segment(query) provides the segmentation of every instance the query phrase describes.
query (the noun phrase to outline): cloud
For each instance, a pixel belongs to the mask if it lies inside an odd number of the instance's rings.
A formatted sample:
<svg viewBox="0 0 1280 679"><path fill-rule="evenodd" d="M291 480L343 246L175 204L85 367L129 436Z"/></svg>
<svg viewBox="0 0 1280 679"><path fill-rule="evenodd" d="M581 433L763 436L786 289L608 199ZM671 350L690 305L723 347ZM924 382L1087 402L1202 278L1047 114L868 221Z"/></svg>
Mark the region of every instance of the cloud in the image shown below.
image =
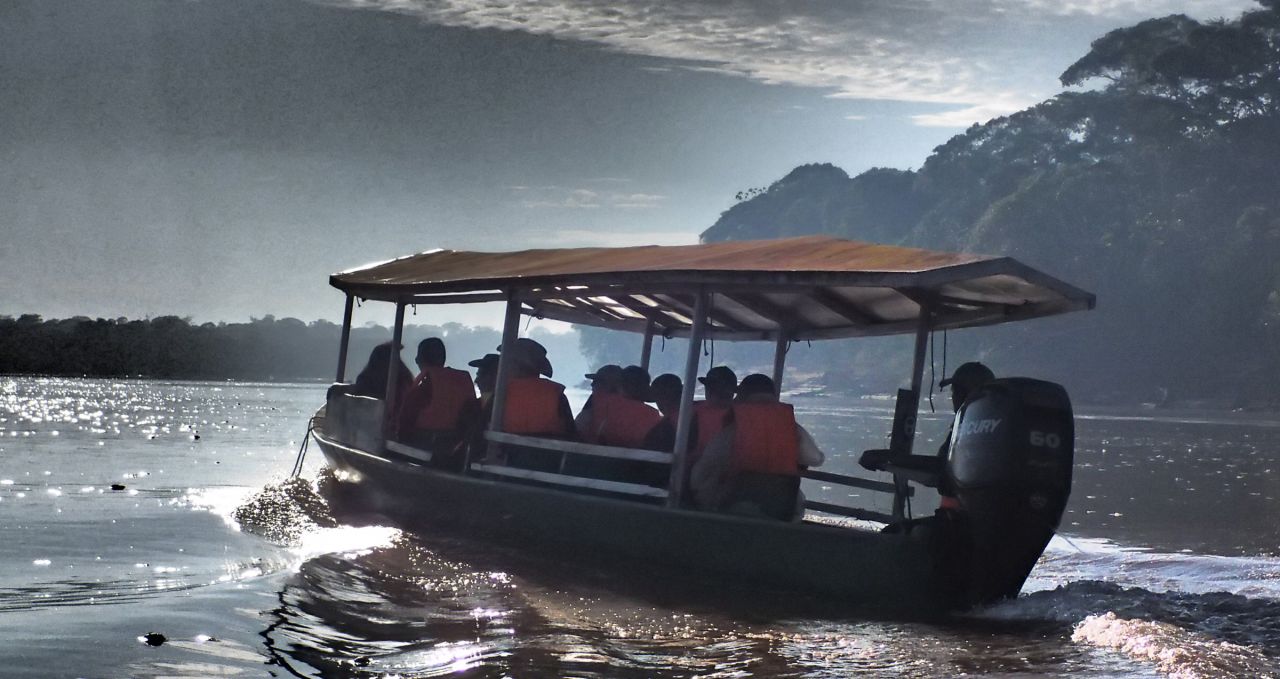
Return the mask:
<svg viewBox="0 0 1280 679"><path fill-rule="evenodd" d="M1007 99L990 101L934 113L912 115L911 119L917 125L927 127L947 127L966 128L974 124L980 124L1000 116L1031 106L1035 102L1028 100Z"/></svg>
<svg viewBox="0 0 1280 679"><path fill-rule="evenodd" d="M1084 15L1106 17L1121 21L1127 21L1178 13L1192 14L1200 18L1219 18L1237 15L1243 10L1255 8L1257 3L1234 0L1197 0L1192 8L1186 0L1005 0L994 4L998 6L1008 6L1014 9L1061 16Z"/></svg>
<svg viewBox="0 0 1280 679"><path fill-rule="evenodd" d="M560 230L553 233L553 241L560 247L621 247L641 245L689 245L698 243L698 233L694 231L685 232L663 231L617 231L613 232L586 230Z"/></svg>
<svg viewBox="0 0 1280 679"><path fill-rule="evenodd" d="M537 192L537 196L522 199L521 204L527 208L595 209L601 207L599 196L596 192L584 189L577 189L563 192L553 189L549 190L545 189Z"/></svg>
<svg viewBox="0 0 1280 679"><path fill-rule="evenodd" d="M665 196L655 194L635 193L626 194L618 193L609 196L612 205L619 208L626 209L645 209L657 207L665 200Z"/></svg>
<svg viewBox="0 0 1280 679"><path fill-rule="evenodd" d="M963 117L1001 115L1055 93L1057 85L1052 77L1086 49L1088 40L1110 29L1141 18L1180 11L1206 18L1233 14L1256 5L1250 0L985 0L816 0L809 2L783 2L775 0L635 0L623 3L610 0L328 0L328 4L404 13L444 26L519 31L599 44L616 51L674 60L686 69L748 77L760 82L826 89L834 97L957 105L955 112L915 116L919 125L951 125ZM1051 53L1048 42L1069 54Z"/></svg>
<svg viewBox="0 0 1280 679"><path fill-rule="evenodd" d="M659 207L665 202L666 196L639 192L599 191L588 189L553 186L532 187L526 186L512 186L507 188L512 192L523 207L533 209L590 209L607 208L631 210L640 209L649 209ZM593 178L590 182L610 184L626 183L630 180L615 178Z"/></svg>

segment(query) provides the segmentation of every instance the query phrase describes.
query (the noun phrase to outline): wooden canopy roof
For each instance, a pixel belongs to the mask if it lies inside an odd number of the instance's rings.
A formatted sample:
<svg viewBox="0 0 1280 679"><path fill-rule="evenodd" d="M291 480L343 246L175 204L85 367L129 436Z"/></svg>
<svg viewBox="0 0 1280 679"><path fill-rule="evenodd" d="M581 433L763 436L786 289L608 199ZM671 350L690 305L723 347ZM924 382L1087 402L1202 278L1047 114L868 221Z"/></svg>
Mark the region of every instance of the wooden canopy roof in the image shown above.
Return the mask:
<svg viewBox="0 0 1280 679"><path fill-rule="evenodd" d="M688 336L697 294L703 290L711 295L707 336L722 339L822 339L916 332L922 307L930 308L933 328L953 328L991 324L1093 308L1094 296L1012 259L883 245L818 236L787 239L725 242L684 246L542 249L497 253L435 250L341 272L330 277L333 286L355 297L411 304L463 303L505 300L512 292L520 298L525 314L575 323L668 336Z"/></svg>

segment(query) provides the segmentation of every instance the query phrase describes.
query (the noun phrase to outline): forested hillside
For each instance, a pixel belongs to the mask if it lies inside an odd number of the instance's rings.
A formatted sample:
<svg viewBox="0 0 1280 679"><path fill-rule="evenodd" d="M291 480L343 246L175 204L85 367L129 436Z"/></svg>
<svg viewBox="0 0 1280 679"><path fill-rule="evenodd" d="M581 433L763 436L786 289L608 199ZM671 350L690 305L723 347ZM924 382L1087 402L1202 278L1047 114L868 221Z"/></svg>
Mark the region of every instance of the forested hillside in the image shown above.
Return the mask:
<svg viewBox="0 0 1280 679"><path fill-rule="evenodd" d="M874 169L852 177L832 165L805 165L726 211L702 236L705 241L778 237L814 233L920 247L1012 256L1098 294L1098 309L1092 312L1004 328L949 333L951 362L980 357L1001 373L1038 374L1063 381L1085 400L1204 400L1240 405L1273 402L1280 373L1280 11L1276 0L1266 0L1261 8L1230 21L1202 23L1178 14L1110 32L1060 75L1063 86L1079 87L1018 113L971 128L937 148L918 171ZM829 382L881 384L886 345L831 344L795 355L799 366L827 370Z"/></svg>

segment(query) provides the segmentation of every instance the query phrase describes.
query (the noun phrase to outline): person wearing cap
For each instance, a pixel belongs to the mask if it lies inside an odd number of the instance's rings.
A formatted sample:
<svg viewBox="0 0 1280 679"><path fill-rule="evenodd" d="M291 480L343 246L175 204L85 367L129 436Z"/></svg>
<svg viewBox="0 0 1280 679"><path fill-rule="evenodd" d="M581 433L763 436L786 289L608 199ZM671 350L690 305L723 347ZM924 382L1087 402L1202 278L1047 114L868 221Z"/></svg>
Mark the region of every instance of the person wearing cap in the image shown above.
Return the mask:
<svg viewBox="0 0 1280 679"><path fill-rule="evenodd" d="M589 409L584 408L579 432L584 441L596 444L640 449L649 430L663 418L658 410L647 404L650 382L648 372L640 366L633 365L620 370L616 393L601 391L592 394L593 402Z"/></svg>
<svg viewBox="0 0 1280 679"><path fill-rule="evenodd" d="M496 386L499 355L492 353L471 361L467 364L477 370L474 381L479 393L479 406L487 407L492 398Z"/></svg>
<svg viewBox="0 0 1280 679"><path fill-rule="evenodd" d="M694 419L698 433L694 438L689 462L690 468L710 442L724 428L726 418L730 412L738 385L736 374L726 366L717 366L710 368L704 377L697 378L704 388L704 400L694 402Z"/></svg>
<svg viewBox="0 0 1280 679"><path fill-rule="evenodd" d="M939 384L940 389L950 387L950 394L954 412L958 412L961 407L974 392L995 378L994 373L986 366L979 362L966 362L958 367L950 378L942 380ZM940 509L958 510L960 505L943 472L949 455L954 424L954 418L949 426L943 442L939 448L936 458L938 473L937 489L940 496Z"/></svg>
<svg viewBox="0 0 1280 679"><path fill-rule="evenodd" d="M616 393L598 391L592 395L593 402L579 417L579 434L585 442L601 445L628 448L641 448L648 430L662 418L659 412L647 403L650 380L647 371L642 367L632 365L621 370ZM637 461L591 455L569 454L564 465L564 474L589 478L642 484L652 477L650 466Z"/></svg>
<svg viewBox="0 0 1280 679"><path fill-rule="evenodd" d="M896 459L892 458L891 451L876 450L864 452L859 462L864 468L874 471L891 471L890 466L913 473L912 478L927 486L937 488L940 498L940 509L959 509L959 504L947 482L944 472L949 453L952 435L953 420L936 455L911 455ZM950 388L950 395L953 407L953 412L957 412L970 396L985 384L995 379L994 374L988 367L979 362L967 362L957 367L952 376L939 381L939 388Z"/></svg>
<svg viewBox="0 0 1280 679"><path fill-rule="evenodd" d="M399 411L397 433L398 440L432 452L435 466L453 467L452 460L456 457L463 439L463 415L471 403L477 400L471 377L466 371L445 367L446 353L443 341L435 337L429 337L420 341L415 361L421 371L406 393Z"/></svg>
<svg viewBox="0 0 1280 679"><path fill-rule="evenodd" d="M541 344L529 338L519 338L514 345L512 355L502 360L512 360L511 374L506 386L505 405L501 431L520 435L561 439L571 439L576 437L573 415L561 384L544 378L552 376L552 367ZM554 451L516 446L504 446L508 465L540 471L558 471L560 454Z"/></svg>
<svg viewBox="0 0 1280 679"><path fill-rule="evenodd" d="M967 362L956 368L951 377L943 379L939 384L940 389L950 387L950 393L953 406L953 412L957 412L971 394L987 383L995 379L994 374L988 367L979 362ZM951 432L948 432L948 440Z"/></svg>
<svg viewBox="0 0 1280 679"><path fill-rule="evenodd" d="M476 369L474 383L479 392L479 398L471 400L464 408L460 418L460 423L465 443L476 457L480 457L479 452L484 450L484 432L488 423L487 415L496 385L496 378L499 358L498 354L488 354L483 357L468 362L468 366Z"/></svg>
<svg viewBox="0 0 1280 679"><path fill-rule="evenodd" d="M725 426L708 445L691 471L690 484L696 506L710 510L770 517L782 520L795 520L803 516L803 497L799 491L800 473L805 468L821 465L826 458L811 436L795 419L792 405L780 402L772 379L762 374L752 374L742 379Z"/></svg>
<svg viewBox="0 0 1280 679"><path fill-rule="evenodd" d="M585 378L590 380L590 388L591 392L575 420L575 426L580 433L586 431L590 428L591 418L591 411L598 394L616 394L619 390L623 370L621 366L614 364L607 364L602 366L594 372L586 374Z"/></svg>

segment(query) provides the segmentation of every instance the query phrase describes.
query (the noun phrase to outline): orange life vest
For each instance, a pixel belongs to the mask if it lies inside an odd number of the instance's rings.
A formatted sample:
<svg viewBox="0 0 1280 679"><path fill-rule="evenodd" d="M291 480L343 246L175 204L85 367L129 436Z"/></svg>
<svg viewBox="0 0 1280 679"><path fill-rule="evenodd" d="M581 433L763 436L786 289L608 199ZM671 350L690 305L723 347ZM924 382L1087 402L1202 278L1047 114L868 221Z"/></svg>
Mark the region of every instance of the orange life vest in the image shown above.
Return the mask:
<svg viewBox="0 0 1280 679"><path fill-rule="evenodd" d="M725 419L731 408L727 406L714 405L707 401L699 401L694 403L694 414L697 424L697 439L694 445L694 460L725 426Z"/></svg>
<svg viewBox="0 0 1280 679"><path fill-rule="evenodd" d="M734 471L793 476L799 476L799 439L792 405L783 403L738 403L733 405L735 433L733 444L732 467Z"/></svg>
<svg viewBox="0 0 1280 679"><path fill-rule="evenodd" d="M552 435L557 436L567 434L560 410L560 403L565 387L553 381L535 377L511 378L507 385L502 430L507 433L531 435Z"/></svg>
<svg viewBox="0 0 1280 679"><path fill-rule="evenodd" d="M414 423L417 429L436 431L457 429L459 417L466 403L476 398L475 390L468 372L440 366L429 366L424 369L423 378L430 381L431 396L430 402L417 413Z"/></svg>
<svg viewBox="0 0 1280 679"><path fill-rule="evenodd" d="M598 444L634 448L641 448L645 438L650 429L663 418L658 410L642 402L634 400L618 394L600 394L594 395L591 411L591 431L583 435L587 440Z"/></svg>

